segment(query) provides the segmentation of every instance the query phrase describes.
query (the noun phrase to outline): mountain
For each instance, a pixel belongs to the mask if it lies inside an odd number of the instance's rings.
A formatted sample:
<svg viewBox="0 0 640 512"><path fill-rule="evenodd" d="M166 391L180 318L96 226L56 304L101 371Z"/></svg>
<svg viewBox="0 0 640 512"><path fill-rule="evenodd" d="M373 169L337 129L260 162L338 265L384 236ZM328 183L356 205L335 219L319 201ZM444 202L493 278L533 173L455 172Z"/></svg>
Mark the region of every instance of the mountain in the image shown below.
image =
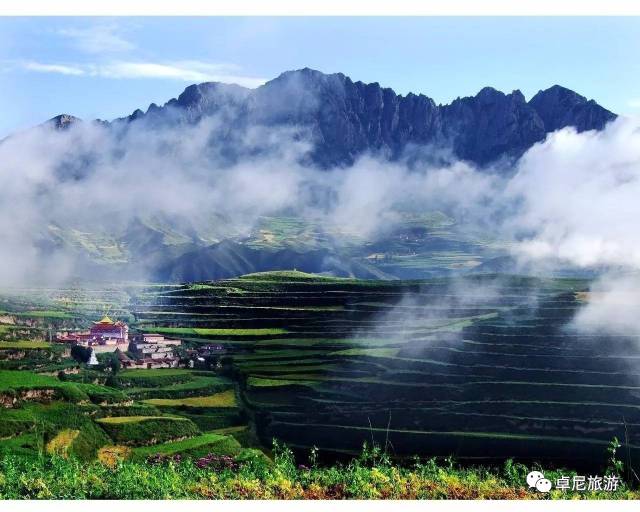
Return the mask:
<svg viewBox="0 0 640 512"><path fill-rule="evenodd" d="M50 125L55 129L62 130L67 129L82 120L74 116L66 114L61 114L50 119L46 122Z"/></svg>
<svg viewBox="0 0 640 512"><path fill-rule="evenodd" d="M454 157L483 166L502 158L517 158L551 132L571 125L579 131L598 130L617 116L591 100L558 85L537 93L528 103L519 90L506 94L486 86L475 96L455 99L450 105L438 105L430 98L421 94L400 95L375 83L354 82L342 73L327 74L307 68L284 73L254 90L222 83L205 83L189 86L178 97L167 102L164 106L150 105L146 112L138 109L130 116L113 121L118 125L142 122L153 124L195 123L209 116L218 115L228 127L229 140L233 140L233 131L251 125L274 127L306 127L313 136L314 146L310 156L313 164L322 167L351 165L364 152L373 152L393 159L405 155L407 150L417 146L431 148L433 154L450 151ZM68 121L64 118L60 123L67 127Z"/></svg>
<svg viewBox="0 0 640 512"><path fill-rule="evenodd" d="M166 282L200 281L210 279L222 279L264 270L303 268L316 272L322 271L322 263L329 253L325 250L315 251L304 254L300 254L290 250L276 251L272 252L254 249L231 241L226 240L207 247L189 252L170 262L156 271L154 278L159 281Z"/></svg>
<svg viewBox="0 0 640 512"><path fill-rule="evenodd" d="M605 123L616 116L601 107L593 100L589 100L571 90L556 85L544 91L540 91L528 102L536 111L543 121L547 131L553 131L568 126L573 126L579 131L585 131L593 129L602 129Z"/></svg>
<svg viewBox="0 0 640 512"><path fill-rule="evenodd" d="M174 139L182 133L197 133L196 170L225 172L225 163L248 162L268 144L284 147L279 132L312 139L312 144L302 163L321 169L347 166L368 152L384 158L431 162L459 158L483 167L514 160L553 131L572 125L577 131L600 130L617 115L573 91L556 85L538 93L528 101L519 90L507 94L486 86L474 96L460 98L441 106L425 95L411 93L404 96L376 83L355 82L342 73L326 74L307 68L284 73L254 90L222 83L195 83L161 106L155 104L113 121L95 121L101 128L76 144L74 127L84 121L64 113L47 122L47 126L56 130L66 130L74 150L63 152L56 166L56 177L76 191L83 180L94 183L89 195L111 194L92 173L105 159L124 159L124 171L134 173L141 167L162 165L162 157L149 164L144 151L138 155L135 150L149 145L161 155L172 156ZM126 207L119 208L116 190L113 215L96 219L88 208L87 214L48 223L40 237L41 252L72 253L75 269L84 274L133 279L140 275L159 281L180 281L225 278L258 271L296 268L304 271L382 279L397 278L415 279L477 269L481 272L510 265L500 244L457 223L456 212L435 215L431 205L413 205L391 230L368 241L293 219L295 212L269 212L273 217L262 225L235 226L233 197L210 198L225 203L221 211L193 209L196 219L175 215L190 198L175 196L175 208L146 211L145 202L137 203L130 219ZM310 190L314 207L325 201L324 191ZM169 169L180 178L181 167ZM157 140L149 136L157 128ZM236 186L244 191L242 179Z"/></svg>
<svg viewBox="0 0 640 512"><path fill-rule="evenodd" d="M273 270L287 270L296 269L311 273L327 273L344 277L355 276L368 279L390 278L369 265L355 259L343 258L326 248L301 252L290 249L272 250L257 249L228 240L189 252L156 269L152 277L155 281L166 282L188 282L230 278L250 273Z"/></svg>

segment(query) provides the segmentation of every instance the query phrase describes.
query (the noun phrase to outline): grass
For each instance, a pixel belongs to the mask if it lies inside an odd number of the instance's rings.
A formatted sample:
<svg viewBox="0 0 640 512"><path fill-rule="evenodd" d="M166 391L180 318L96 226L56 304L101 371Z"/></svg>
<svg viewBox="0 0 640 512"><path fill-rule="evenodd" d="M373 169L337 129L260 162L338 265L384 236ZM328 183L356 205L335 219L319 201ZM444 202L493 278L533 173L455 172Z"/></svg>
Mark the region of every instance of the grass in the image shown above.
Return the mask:
<svg viewBox="0 0 640 512"><path fill-rule="evenodd" d="M251 376L247 380L247 384L249 387L260 388L268 388L288 386L294 385L299 386L314 386L318 385L318 382L311 380L295 380L279 379L256 377Z"/></svg>
<svg viewBox="0 0 640 512"><path fill-rule="evenodd" d="M0 394L6 394L14 396L24 392L42 390L42 397L33 396L29 400L40 401L48 401L54 398L63 398L71 402L80 402L87 401L115 403L126 399L121 391L101 385L69 382L63 382L52 376L38 374L26 371L0 370Z"/></svg>
<svg viewBox="0 0 640 512"><path fill-rule="evenodd" d="M4 312L4 314L20 317L33 318L62 319L72 319L75 317L70 313L65 311L49 310L28 310L30 311L12 312Z"/></svg>
<svg viewBox="0 0 640 512"><path fill-rule="evenodd" d="M350 349L333 352L329 353L329 355L336 356L358 356L381 357L395 357L400 349L386 348L380 348L378 349Z"/></svg>
<svg viewBox="0 0 640 512"><path fill-rule="evenodd" d="M282 281L286 282L291 280L298 281L317 281L326 282L339 281L343 279L330 276L325 276L293 270L289 271L271 271L246 274L238 278L239 280L250 281Z"/></svg>
<svg viewBox="0 0 640 512"><path fill-rule="evenodd" d="M504 277L494 297L476 290L493 282L485 277L452 282L447 278L385 282L330 278L295 272L273 272L196 285L131 287L123 300L64 291L47 291L67 299L52 302L77 317L31 322L19 316L5 337L45 339L44 324L78 326L93 317L91 305L114 303L127 310L122 316L138 320L131 328L162 332L182 338L186 350L216 340L227 349L211 360L217 372L171 369L120 371L109 387L101 386L108 374L98 369L68 376L66 381L54 378L63 357L53 349L1 354L3 369L29 369L20 381L0 374L0 393L19 395L24 389L56 389L55 399L78 404L72 408L22 401L19 408L0 412L0 451L9 454L35 454L49 443L62 446L56 453L74 455L82 451L84 460L94 460L96 448L120 446L136 460L124 463L117 490L109 489L104 493L138 493L142 489L124 488L127 477L135 481L137 471L156 471L138 463L150 453L224 453L222 441L208 434L225 435L224 429L241 425L261 440L279 438L302 451L316 444L327 451L327 464L340 452L346 464L291 473L290 484L304 489L288 494L255 474L255 490L239 476L234 485L247 495L309 496L331 492L340 497L386 497L404 492L392 486L367 490L359 484L380 477L374 468L393 479L394 473L386 465L347 472L348 456L358 452L364 440L389 437L398 458L404 458L399 471L413 470L410 456L457 453L460 457L490 456L502 460L527 453L572 466L577 459L598 465L604 462L606 445L615 434L621 440L626 426L633 441L640 431L640 407L634 402L638 387L632 367L637 345L629 343L628 356L623 359L609 339L552 331L578 308L574 292L586 283ZM485 493L493 481L481 472L474 474L487 488L474 487L466 474L440 467L447 478L426 480L423 496L458 495L465 497ZM156 488L160 496L188 495L193 489L174 491L176 485L198 486L198 476ZM219 480L219 485L206 484L193 497L218 497L234 491ZM54 311L50 301L34 304L23 302L2 306L13 311ZM453 263L461 254L438 253L438 266ZM530 312L519 306L532 296L536 305ZM404 319L425 312L418 322ZM241 446L255 446L238 435ZM423 478L416 472L406 474L407 478ZM322 481L330 473L341 477ZM634 445L630 458L640 454ZM620 336L623 345L632 337Z"/></svg>
<svg viewBox="0 0 640 512"><path fill-rule="evenodd" d="M231 389L226 391L211 395L185 398L181 399L163 399L161 398L144 400L144 403L156 406L185 407L220 408L232 408L237 407L236 399L234 390Z"/></svg>
<svg viewBox="0 0 640 512"><path fill-rule="evenodd" d="M11 453L16 450L28 456L33 456L48 448L53 453L64 456L71 455L84 460L93 460L97 449L110 441L103 431L93 420L91 416L99 410L99 406L92 404L75 405L67 402L55 401L50 403L24 402L19 408L9 409L0 409L0 437L14 436L8 439L0 440L0 452Z"/></svg>
<svg viewBox="0 0 640 512"><path fill-rule="evenodd" d="M5 417L0 416L0 439L4 439L13 437L29 430L33 428L33 423L25 419L9 419Z"/></svg>
<svg viewBox="0 0 640 512"><path fill-rule="evenodd" d="M17 341L0 341L0 350L11 349L29 350L42 349L47 349L51 348L51 344L46 342L39 341L23 340Z"/></svg>
<svg viewBox="0 0 640 512"><path fill-rule="evenodd" d="M196 425L188 419L183 417L155 416L123 416L119 417L109 417L96 420L110 437L119 444L136 446L158 444L171 440L191 437L199 434L200 432Z"/></svg>
<svg viewBox="0 0 640 512"><path fill-rule="evenodd" d="M201 435L182 440L170 442L152 446L133 448L133 459L143 459L152 455L159 454L166 455L179 454L194 456L203 456L209 453L215 453L221 455L237 455L242 451L242 447L233 437L217 433L206 433Z"/></svg>
<svg viewBox="0 0 640 512"><path fill-rule="evenodd" d="M223 391L229 388L231 384L228 380L222 377L201 375L190 376L189 380L159 386L152 383L147 384L151 387L137 387L126 389L127 395L140 399L167 398L174 399L215 393Z"/></svg>
<svg viewBox="0 0 640 512"><path fill-rule="evenodd" d="M171 417L159 416L123 416L121 417L110 417L102 418L95 420L99 423L106 424L116 424L137 423L150 420L155 420L157 419L174 421L172 420L181 421L187 420L184 418Z"/></svg>
<svg viewBox="0 0 640 512"><path fill-rule="evenodd" d="M224 441L219 434L204 434L198 438L134 450L134 461L84 463L72 458L44 457L30 459L12 455L0 459L0 499L399 499L404 500L427 499L485 499L498 500L531 499L640 499L640 492L630 489L622 482L614 492L598 491L553 491L543 494L529 489L525 479L531 468L509 461L498 467L461 467L450 459L444 461L436 459L418 460L406 465L397 465L379 451L366 449L361 455L345 464L338 464L326 467L318 465L313 455L297 462L290 450L276 444L273 461L257 456L238 455L233 466L220 467L187 459L180 462L153 464L140 460L161 450L166 455L216 446ZM575 472L559 470L545 471L545 476L553 482L561 476L573 477Z"/></svg>
<svg viewBox="0 0 640 512"><path fill-rule="evenodd" d="M296 347L321 347L325 346L330 347L343 346L347 347L352 346L359 346L370 347L377 346L396 345L401 342L397 339L394 340L391 336L388 338L316 338L312 337L306 338L295 338L273 339L260 340L255 343L255 347L283 346ZM279 352L284 352L281 348Z"/></svg>
<svg viewBox="0 0 640 512"><path fill-rule="evenodd" d="M22 371L12 371L0 370L0 392L19 389L44 388L53 388L64 387L65 383L63 383L54 377Z"/></svg>
<svg viewBox="0 0 640 512"><path fill-rule="evenodd" d="M137 370L127 370L119 373L119 378L122 384L126 386L130 385L134 388L153 388L189 382L194 380L194 373L188 370L178 369L141 369Z"/></svg>
<svg viewBox="0 0 640 512"><path fill-rule="evenodd" d="M205 336L263 336L287 334L290 331L280 328L261 328L239 329L213 328L198 328L176 327L157 327L153 329L162 334L179 334Z"/></svg>
<svg viewBox="0 0 640 512"><path fill-rule="evenodd" d="M177 376L190 375L194 373L190 370L184 369L176 369L164 368L162 369L147 369L125 370L119 373L120 377L134 378L134 377L142 379L150 377L163 376Z"/></svg>

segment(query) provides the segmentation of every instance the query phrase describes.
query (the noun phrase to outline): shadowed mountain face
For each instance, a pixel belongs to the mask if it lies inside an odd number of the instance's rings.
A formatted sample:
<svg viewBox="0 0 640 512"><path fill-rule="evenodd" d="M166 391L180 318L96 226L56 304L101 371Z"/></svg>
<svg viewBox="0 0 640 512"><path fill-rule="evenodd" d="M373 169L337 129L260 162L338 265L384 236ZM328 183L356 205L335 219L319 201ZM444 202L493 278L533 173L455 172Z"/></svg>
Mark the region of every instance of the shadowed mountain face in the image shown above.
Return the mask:
<svg viewBox="0 0 640 512"><path fill-rule="evenodd" d="M152 103L146 113L138 110L128 117L117 120L116 124L133 122L144 119L150 123L194 123L208 116L219 115L229 126L229 131L252 124L274 127L307 127L312 135L315 147L311 154L312 163L322 167L352 164L357 157L366 152L378 153L390 158L397 158L413 146L428 146L436 150L451 151L455 157L483 166L504 157L517 158L548 133L571 125L579 131L601 129L617 116L596 103L568 89L556 85L536 94L528 103L520 91L505 94L487 86L474 97L458 98L448 105L436 105L433 100L421 94L398 95L391 88L383 88L377 83L354 82L342 73L326 74L306 68L301 70L286 72L255 90L246 89L239 86L214 83L191 85L176 99L171 100L161 107Z"/></svg>

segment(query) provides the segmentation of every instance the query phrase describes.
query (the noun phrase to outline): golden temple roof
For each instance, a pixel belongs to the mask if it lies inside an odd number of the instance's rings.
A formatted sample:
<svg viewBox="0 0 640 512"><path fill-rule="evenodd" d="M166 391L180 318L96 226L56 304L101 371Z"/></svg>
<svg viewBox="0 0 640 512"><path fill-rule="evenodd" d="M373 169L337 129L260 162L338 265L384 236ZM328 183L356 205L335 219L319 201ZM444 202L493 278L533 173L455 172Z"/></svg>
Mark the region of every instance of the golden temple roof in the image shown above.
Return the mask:
<svg viewBox="0 0 640 512"><path fill-rule="evenodd" d="M93 323L100 324L114 324L113 320L108 316L106 314L99 322L95 322Z"/></svg>

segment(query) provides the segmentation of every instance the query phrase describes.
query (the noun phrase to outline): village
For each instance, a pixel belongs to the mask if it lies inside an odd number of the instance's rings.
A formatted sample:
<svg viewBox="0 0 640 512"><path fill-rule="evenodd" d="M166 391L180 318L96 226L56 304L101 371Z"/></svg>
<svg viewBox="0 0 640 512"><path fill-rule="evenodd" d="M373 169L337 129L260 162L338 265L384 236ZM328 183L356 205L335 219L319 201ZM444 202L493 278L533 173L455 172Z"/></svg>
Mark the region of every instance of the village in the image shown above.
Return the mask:
<svg viewBox="0 0 640 512"><path fill-rule="evenodd" d="M91 367L98 364L97 354L108 353L115 353L123 369L143 369L176 368L182 365L191 368L198 367L207 368L213 359L215 365L220 366L219 357L226 352L223 346L210 344L193 349L183 349L182 340L168 338L158 333L137 333L130 335L128 325L122 321L114 321L106 314L102 319L93 323L88 331L64 331L56 333L55 341L71 347L79 346L92 350L88 363Z"/></svg>

